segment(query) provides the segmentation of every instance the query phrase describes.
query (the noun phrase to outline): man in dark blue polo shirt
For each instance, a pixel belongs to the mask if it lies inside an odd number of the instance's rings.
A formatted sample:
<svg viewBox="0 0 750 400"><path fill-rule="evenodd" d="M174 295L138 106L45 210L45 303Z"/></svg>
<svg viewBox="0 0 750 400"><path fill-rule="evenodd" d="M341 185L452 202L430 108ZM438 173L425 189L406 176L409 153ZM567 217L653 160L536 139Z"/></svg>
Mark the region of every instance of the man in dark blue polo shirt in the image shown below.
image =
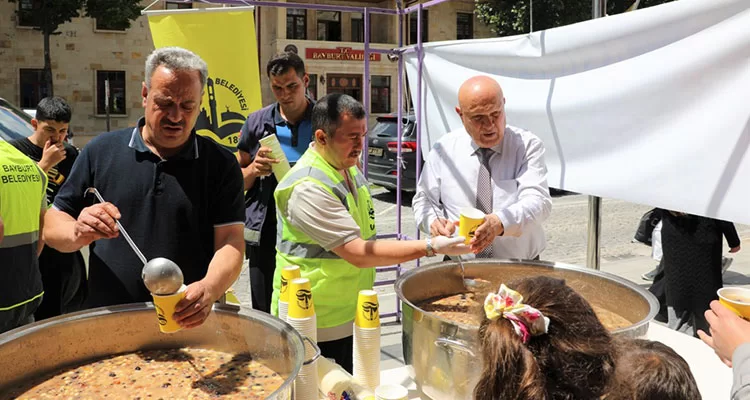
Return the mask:
<svg viewBox="0 0 750 400"><path fill-rule="evenodd" d="M185 328L198 326L208 317L213 303L220 298L236 279L241 268L244 247L242 231L243 225L242 175L234 156L210 140L195 134L194 127L199 111L208 71L205 62L192 52L179 48L159 48L148 57L142 93L145 116L135 127L99 135L85 147L74 164L70 177L61 189L45 219L45 237L49 245L61 251L74 251L90 243L89 290L88 306L94 307L151 300L141 278L142 263L119 234L114 219L119 219L147 259L166 257L181 266L187 286L186 296L176 307L175 319ZM88 187L96 187L108 203L98 204L87 192Z"/></svg>
<svg viewBox="0 0 750 400"><path fill-rule="evenodd" d="M307 149L312 139L311 116L313 101L306 96L306 89L309 82L302 59L296 53L286 52L275 57L267 63L267 72L271 87L277 102L263 108L249 115L241 130L237 157L242 169L246 193L245 200L245 228L244 235L250 272L252 305L254 309L270 313L273 277L275 268L276 244L276 213L273 193L278 183L271 170L271 165L278 161L268 157L272 149L260 145L259 139L272 134L276 134L283 150L290 163L294 164Z"/></svg>

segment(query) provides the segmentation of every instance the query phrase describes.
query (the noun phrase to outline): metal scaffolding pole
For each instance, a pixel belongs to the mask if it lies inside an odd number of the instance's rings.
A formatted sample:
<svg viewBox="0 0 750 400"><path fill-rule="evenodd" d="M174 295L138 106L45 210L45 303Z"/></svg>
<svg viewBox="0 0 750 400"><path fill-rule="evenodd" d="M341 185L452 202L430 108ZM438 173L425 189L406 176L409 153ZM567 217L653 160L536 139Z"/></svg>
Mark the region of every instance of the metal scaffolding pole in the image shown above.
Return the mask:
<svg viewBox="0 0 750 400"><path fill-rule="evenodd" d="M587 253L587 267L597 270L600 270L600 249L601 227L601 198L596 196L589 196L589 211L588 230ZM592 19L605 17L607 0L592 0Z"/></svg>

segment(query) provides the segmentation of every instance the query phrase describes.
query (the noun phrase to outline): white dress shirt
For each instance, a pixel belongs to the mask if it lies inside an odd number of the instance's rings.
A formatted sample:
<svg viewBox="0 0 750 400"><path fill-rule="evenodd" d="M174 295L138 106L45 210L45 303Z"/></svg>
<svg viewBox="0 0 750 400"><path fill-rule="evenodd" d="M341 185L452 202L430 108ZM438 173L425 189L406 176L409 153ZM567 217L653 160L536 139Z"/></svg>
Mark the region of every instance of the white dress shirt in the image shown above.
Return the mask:
<svg viewBox="0 0 750 400"><path fill-rule="evenodd" d="M542 141L531 132L507 125L501 143L492 148L493 152L489 161L491 177L493 184L493 210L504 226L504 233L493 241L493 257L498 258L534 259L543 251L546 245L542 224L548 217L551 211L551 201L547 181L547 170L544 160L544 147ZM441 217L455 221L459 220L460 209L464 207L476 207L476 189L480 164L478 147L463 127L443 136L435 145L426 159L412 203L416 221L422 231L429 233L430 226L437 217L436 211L442 213Z"/></svg>

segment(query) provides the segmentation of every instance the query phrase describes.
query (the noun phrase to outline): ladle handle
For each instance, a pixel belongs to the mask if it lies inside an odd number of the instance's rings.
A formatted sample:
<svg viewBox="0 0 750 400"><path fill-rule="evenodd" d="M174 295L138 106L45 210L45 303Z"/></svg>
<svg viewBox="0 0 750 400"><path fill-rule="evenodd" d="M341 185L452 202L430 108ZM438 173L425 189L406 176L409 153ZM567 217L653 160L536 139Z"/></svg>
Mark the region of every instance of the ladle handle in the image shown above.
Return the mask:
<svg viewBox="0 0 750 400"><path fill-rule="evenodd" d="M461 274L462 280L466 281L465 280L465 271L464 267L463 262L460 255L456 255L458 256L449 256L449 258L453 259L457 259L461 270ZM433 211L438 219L440 218L441 214L433 203L428 199L427 200L431 206Z"/></svg>
<svg viewBox="0 0 750 400"><path fill-rule="evenodd" d="M115 219L115 222L119 230L122 234L130 246L143 263L144 265L147 263L147 259L145 257L136 245L119 221L119 220ZM101 203L105 203L105 201L100 194L96 188L91 187L86 191L93 193Z"/></svg>

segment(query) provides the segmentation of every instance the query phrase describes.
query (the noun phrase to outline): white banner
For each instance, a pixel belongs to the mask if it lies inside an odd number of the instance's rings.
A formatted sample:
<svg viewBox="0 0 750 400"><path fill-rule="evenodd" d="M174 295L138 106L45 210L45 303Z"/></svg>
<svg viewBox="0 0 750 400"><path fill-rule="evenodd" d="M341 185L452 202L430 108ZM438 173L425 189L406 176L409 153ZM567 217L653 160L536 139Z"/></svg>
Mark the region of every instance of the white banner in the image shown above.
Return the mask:
<svg viewBox="0 0 750 400"><path fill-rule="evenodd" d="M427 152L441 135L461 125L455 109L459 84L476 74L492 74L504 88L508 123L532 131L545 142L550 186L582 193L618 199L750 224L750 125L750 0L682 0L659 6L526 35L512 37L431 43L424 46L423 82L422 149ZM411 92L416 102L417 55L411 52L405 57Z"/></svg>

